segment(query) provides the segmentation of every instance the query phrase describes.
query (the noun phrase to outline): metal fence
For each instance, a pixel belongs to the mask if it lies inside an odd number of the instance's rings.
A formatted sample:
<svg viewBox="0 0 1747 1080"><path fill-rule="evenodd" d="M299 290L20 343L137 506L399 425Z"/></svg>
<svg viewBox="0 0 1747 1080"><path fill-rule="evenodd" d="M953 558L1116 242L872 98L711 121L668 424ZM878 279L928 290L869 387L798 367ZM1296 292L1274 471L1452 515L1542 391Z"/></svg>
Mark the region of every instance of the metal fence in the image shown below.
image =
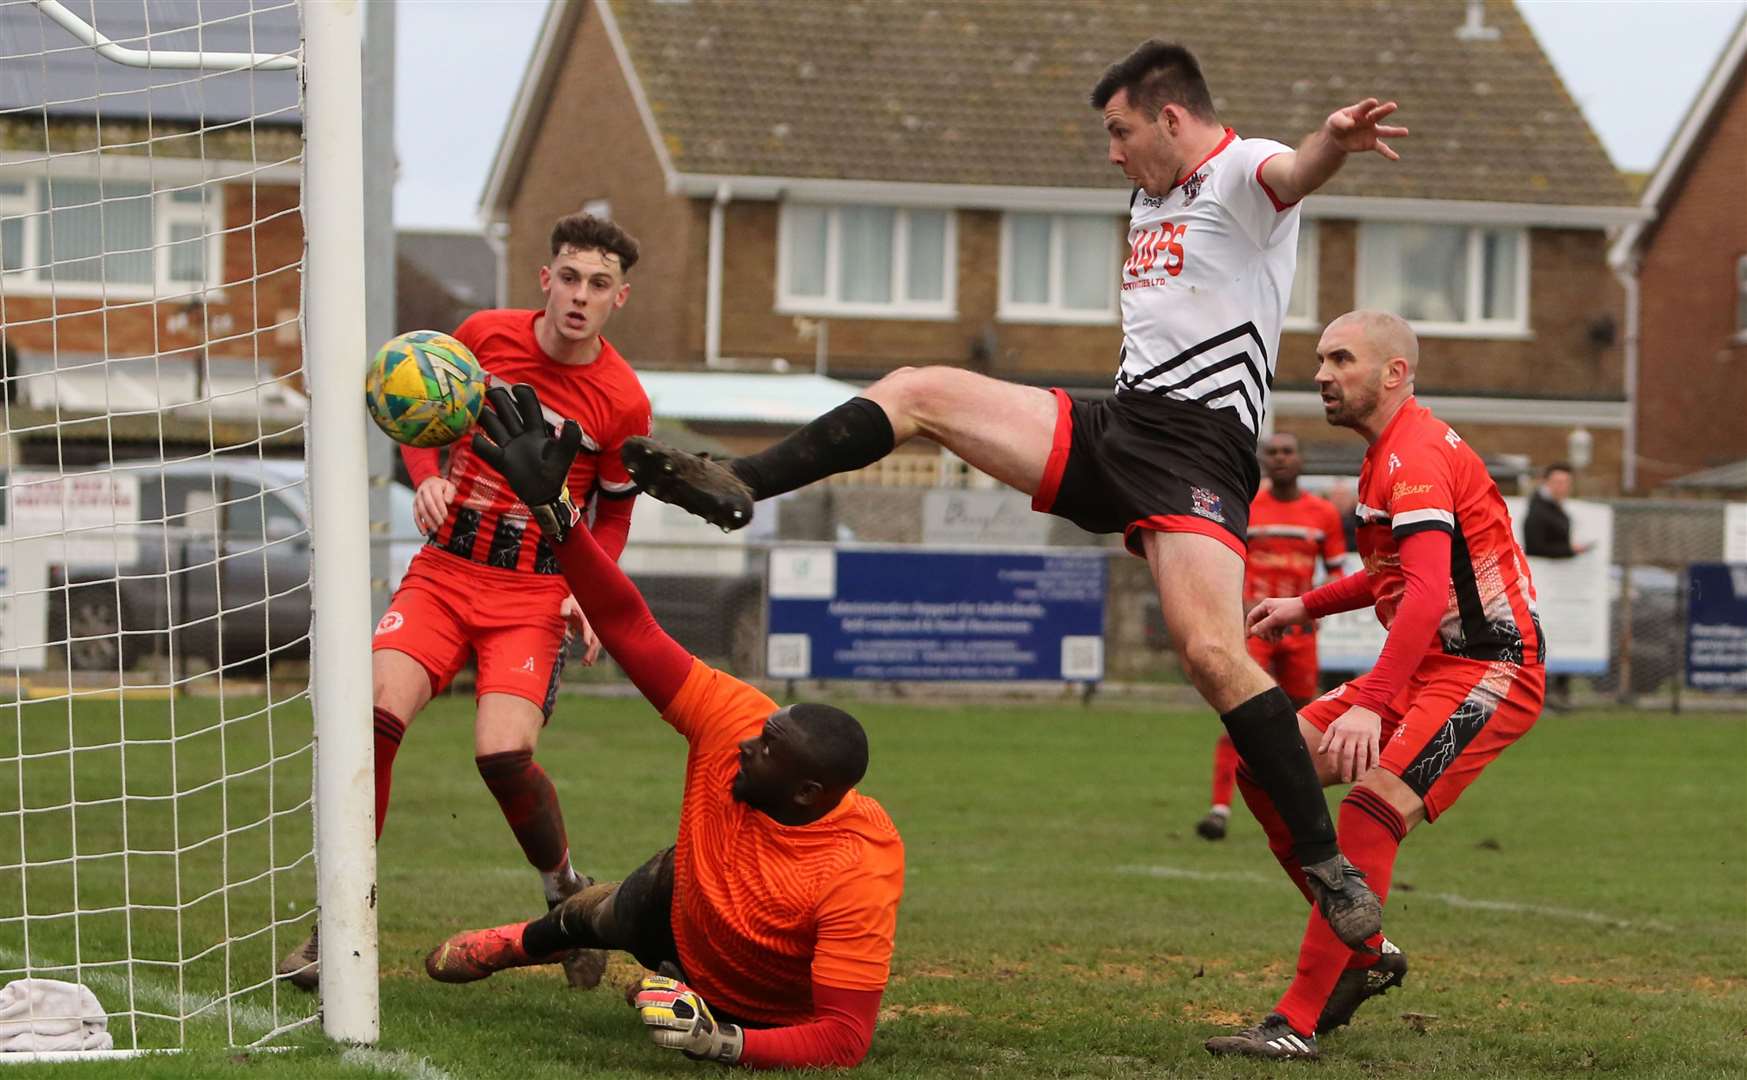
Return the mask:
<svg viewBox="0 0 1747 1080"><path fill-rule="evenodd" d="M771 544L839 539L887 543L922 543L927 517L924 489L834 487L793 497L784 504L779 524L760 540L739 545L735 559L701 558L696 545L647 545L632 573L661 623L688 649L745 677L764 675L765 557ZM1555 704L1589 708L1619 705L1672 709L1747 706L1747 695L1699 694L1684 688L1686 569L1692 563L1723 560L1724 505L1694 500L1621 500L1614 503L1614 563L1610 575L1611 666L1605 674L1557 680ZM1106 678L1110 683L1158 686L1185 682L1159 614L1156 592L1146 565L1123 551L1113 538L1090 537L1067 523L1039 517L1039 542L1062 548L1102 547L1110 556L1105 639ZM609 665L601 671L572 674L576 679L613 679Z"/></svg>

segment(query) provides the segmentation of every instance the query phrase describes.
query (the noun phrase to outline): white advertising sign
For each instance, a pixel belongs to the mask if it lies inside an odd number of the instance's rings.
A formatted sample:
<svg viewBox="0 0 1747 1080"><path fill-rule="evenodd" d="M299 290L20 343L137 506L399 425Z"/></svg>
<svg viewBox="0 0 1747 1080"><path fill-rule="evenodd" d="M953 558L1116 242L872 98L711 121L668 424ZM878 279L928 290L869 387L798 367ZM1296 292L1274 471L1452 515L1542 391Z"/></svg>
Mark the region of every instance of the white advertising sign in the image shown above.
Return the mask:
<svg viewBox="0 0 1747 1080"><path fill-rule="evenodd" d="M1031 496L1012 491L973 491L945 489L927 491L923 503L923 539L926 544L945 547L987 546L1007 548L1047 545L1054 519L1031 510Z"/></svg>
<svg viewBox="0 0 1747 1080"><path fill-rule="evenodd" d="M3 537L6 530L0 528L0 673L22 670L41 670L45 667L47 557L50 541L14 541Z"/></svg>
<svg viewBox="0 0 1747 1080"><path fill-rule="evenodd" d="M128 566L139 561L140 482L137 474L126 472L94 472L69 474L21 469L11 471L7 483L7 513L11 537L22 541L40 537L54 541L53 561L65 565Z"/></svg>
<svg viewBox="0 0 1747 1080"><path fill-rule="evenodd" d="M1538 598L1538 608L1548 650L1548 671L1557 674L1603 674L1609 667L1611 648L1610 594L1610 568L1612 564L1613 510L1608 504L1569 500L1564 504L1571 521L1571 537L1575 546L1592 545L1584 554L1568 559L1529 557L1529 563ZM1527 498L1511 497L1506 499L1520 543Z"/></svg>
<svg viewBox="0 0 1747 1080"><path fill-rule="evenodd" d="M1605 504L1569 500L1565 505L1572 521L1572 537L1575 544L1593 543L1592 549L1572 559L1529 558L1529 563L1538 598L1537 606L1548 649L1548 671L1563 674L1598 674L1607 670L1610 660L1609 577L1612 560L1613 510ZM1387 636L1370 608L1325 619L1318 625L1319 666L1334 671L1367 671L1373 666ZM1505 499L1519 540L1526 498L1512 497Z"/></svg>
<svg viewBox="0 0 1747 1080"><path fill-rule="evenodd" d="M1725 528L1724 561L1731 563L1747 563L1747 503L1730 503L1726 505Z"/></svg>

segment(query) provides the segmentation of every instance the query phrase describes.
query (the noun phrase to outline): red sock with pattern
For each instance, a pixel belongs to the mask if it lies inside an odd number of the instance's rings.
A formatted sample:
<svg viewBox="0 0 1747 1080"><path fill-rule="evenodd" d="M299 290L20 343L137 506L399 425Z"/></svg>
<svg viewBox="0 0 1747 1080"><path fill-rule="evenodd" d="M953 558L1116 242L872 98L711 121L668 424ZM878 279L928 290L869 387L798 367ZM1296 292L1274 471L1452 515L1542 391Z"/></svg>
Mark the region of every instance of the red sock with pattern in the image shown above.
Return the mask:
<svg viewBox="0 0 1747 1080"><path fill-rule="evenodd" d="M406 724L383 706L375 706L373 710L374 722L375 831L377 839L382 835L391 787L393 763L405 732Z"/></svg>
<svg viewBox="0 0 1747 1080"><path fill-rule="evenodd" d="M1403 818L1385 799L1365 787L1354 787L1340 804L1338 838L1342 851L1354 866L1366 874L1366 882L1381 901L1386 899L1399 846L1408 829ZM1313 909L1302 941L1295 978L1274 1011L1285 1017L1299 1035L1313 1034L1319 1015L1347 963L1351 950L1337 938L1319 912Z"/></svg>
<svg viewBox="0 0 1747 1080"><path fill-rule="evenodd" d="M1248 769L1240 760L1234 772L1235 780L1247 806L1266 834L1269 848L1309 904L1311 898L1305 876L1295 855L1290 831L1269 797L1262 789Z"/></svg>
<svg viewBox="0 0 1747 1080"><path fill-rule="evenodd" d="M1211 805L1215 807L1229 807L1239 761L1239 756L1228 734L1221 733L1215 747Z"/></svg>
<svg viewBox="0 0 1747 1080"><path fill-rule="evenodd" d="M499 805L529 863L543 873L560 869L568 858L568 844L562 813L555 790L547 774L534 760L530 749L476 756L477 769Z"/></svg>

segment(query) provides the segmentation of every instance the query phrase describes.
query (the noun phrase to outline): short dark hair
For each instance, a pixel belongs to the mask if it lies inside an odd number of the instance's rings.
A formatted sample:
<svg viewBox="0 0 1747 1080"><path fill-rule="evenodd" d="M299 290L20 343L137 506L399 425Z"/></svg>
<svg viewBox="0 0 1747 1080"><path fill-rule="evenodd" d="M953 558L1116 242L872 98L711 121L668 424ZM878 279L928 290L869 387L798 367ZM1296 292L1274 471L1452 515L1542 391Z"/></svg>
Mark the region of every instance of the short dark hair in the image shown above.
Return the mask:
<svg viewBox="0 0 1747 1080"><path fill-rule="evenodd" d="M551 255L555 258L567 248L583 251L594 250L615 255L619 260L622 271L628 273L638 260L641 249L636 239L615 223L607 219L596 217L585 212L577 212L557 219L551 234Z"/></svg>
<svg viewBox="0 0 1747 1080"><path fill-rule="evenodd" d="M1131 106L1154 118L1166 104L1177 104L1198 119L1210 122L1216 120L1212 98L1198 62L1191 52L1180 44L1150 38L1128 56L1107 68L1092 90L1090 97L1092 107L1102 110L1119 91L1126 91Z"/></svg>
<svg viewBox="0 0 1747 1080"><path fill-rule="evenodd" d="M1570 464L1562 461L1557 461L1548 465L1543 472L1543 479L1549 478L1556 472L1564 472L1570 474L1574 474L1574 470Z"/></svg>
<svg viewBox="0 0 1747 1080"><path fill-rule="evenodd" d="M789 714L802 738L805 755L819 774L816 778L828 787L851 788L864 777L868 763L868 744L865 730L851 714L832 706L814 703L801 703L790 707Z"/></svg>

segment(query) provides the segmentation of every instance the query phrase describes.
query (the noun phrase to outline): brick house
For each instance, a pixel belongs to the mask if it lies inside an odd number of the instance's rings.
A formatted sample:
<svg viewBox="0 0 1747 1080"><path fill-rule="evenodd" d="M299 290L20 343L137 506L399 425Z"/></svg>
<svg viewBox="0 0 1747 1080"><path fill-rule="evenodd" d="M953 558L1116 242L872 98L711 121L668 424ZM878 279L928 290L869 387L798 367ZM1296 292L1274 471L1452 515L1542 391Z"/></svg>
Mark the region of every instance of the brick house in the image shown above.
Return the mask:
<svg viewBox="0 0 1747 1080"><path fill-rule="evenodd" d="M504 301L532 305L550 221L584 206L608 212L644 242L630 305L615 318L615 341L640 367L770 368L774 361L865 382L904 364L943 363L1086 394L1109 393L1120 339L1116 295L1129 196L1086 95L1104 67L1163 26L1146 7L1001 0L961 7L916 0L824 5L797 0L596 1L552 4L487 183L481 219L502 256ZM1311 380L1315 335L1330 317L1356 306L1387 306L1412 317L1423 337L1421 393L1485 454L1539 465L1565 456L1575 432L1594 445L1588 491L1618 488L1628 415L1621 343L1622 286L1606 265L1608 230L1640 219L1630 192L1511 4L1239 0L1172 4L1167 31L1198 52L1223 121L1243 134L1297 142L1332 110L1368 93L1398 98L1413 134L1399 163L1357 160L1305 205L1299 267L1275 385L1277 426L1301 432L1313 459L1357 465L1359 445L1324 425Z"/></svg>
<svg viewBox="0 0 1747 1080"><path fill-rule="evenodd" d="M1645 188L1641 204L1651 219L1622 231L1609 255L1628 283L1627 392L1635 404L1636 446L1627 484L1647 492L1688 474L1747 459L1747 304L1747 72L1747 18L1736 29Z"/></svg>
<svg viewBox="0 0 1747 1080"><path fill-rule="evenodd" d="M8 442L27 461L74 463L105 460L113 437L116 456L155 455L168 445L239 443L276 434L300 443L300 299L303 238L299 192L302 148L296 72L206 72L130 68L100 58L28 4L0 6L0 335L8 357ZM145 5L97 5L90 10L99 31L127 47L271 52L297 49L300 29L292 6L253 10L248 0L151 0ZM283 383L251 389L280 375Z"/></svg>

